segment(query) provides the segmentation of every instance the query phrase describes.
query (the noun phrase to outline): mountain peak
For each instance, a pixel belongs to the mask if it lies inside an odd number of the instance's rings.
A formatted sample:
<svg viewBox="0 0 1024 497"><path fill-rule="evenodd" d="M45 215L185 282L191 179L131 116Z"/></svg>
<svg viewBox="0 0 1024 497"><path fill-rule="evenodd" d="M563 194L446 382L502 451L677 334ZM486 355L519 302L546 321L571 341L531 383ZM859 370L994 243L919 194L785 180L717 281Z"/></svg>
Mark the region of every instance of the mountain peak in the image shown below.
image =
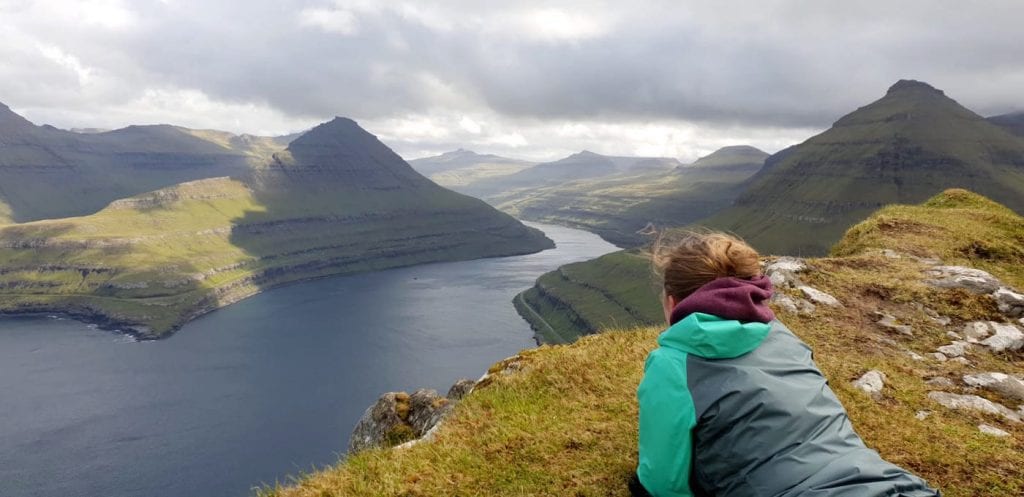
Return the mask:
<svg viewBox="0 0 1024 497"><path fill-rule="evenodd" d="M15 127L35 127L32 123L12 110L6 105L0 102L0 127L5 130L9 130Z"/></svg>
<svg viewBox="0 0 1024 497"><path fill-rule="evenodd" d="M890 87L887 92L887 95L903 92L928 92L940 95L944 95L944 92L924 82L915 80L901 79Z"/></svg>

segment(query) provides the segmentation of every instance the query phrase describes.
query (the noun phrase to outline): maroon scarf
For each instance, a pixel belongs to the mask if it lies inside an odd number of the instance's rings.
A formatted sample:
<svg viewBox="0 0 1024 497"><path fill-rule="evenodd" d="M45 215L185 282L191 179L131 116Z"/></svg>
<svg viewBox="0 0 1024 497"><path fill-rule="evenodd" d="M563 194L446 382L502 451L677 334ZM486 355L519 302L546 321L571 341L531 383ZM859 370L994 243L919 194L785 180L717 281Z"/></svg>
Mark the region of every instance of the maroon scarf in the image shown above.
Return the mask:
<svg viewBox="0 0 1024 497"><path fill-rule="evenodd" d="M671 312L670 324L674 324L694 312L700 312L713 315L721 318L746 322L757 322L768 323L774 319L774 312L767 306L767 301L772 295L772 286L769 278L763 275L750 279L744 279L733 277L718 278L702 286L678 303Z"/></svg>

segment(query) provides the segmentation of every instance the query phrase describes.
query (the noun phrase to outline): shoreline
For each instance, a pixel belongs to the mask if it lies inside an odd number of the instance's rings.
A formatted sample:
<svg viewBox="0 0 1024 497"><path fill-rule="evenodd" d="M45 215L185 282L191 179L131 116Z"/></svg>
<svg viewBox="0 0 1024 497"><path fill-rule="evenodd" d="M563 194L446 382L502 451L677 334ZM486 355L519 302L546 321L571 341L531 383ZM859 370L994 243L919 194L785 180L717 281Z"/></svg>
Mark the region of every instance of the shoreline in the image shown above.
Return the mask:
<svg viewBox="0 0 1024 497"><path fill-rule="evenodd" d="M120 319L98 310L73 310L74 305L58 306L34 305L29 309L23 311L15 310L0 310L0 317L42 317L57 316L93 326L101 330L132 337L136 341L154 341L169 337L179 331L187 324L205 315L267 291L326 278L341 277L419 266L531 255L556 248L556 243L545 235L543 237L551 243L537 250L515 251L477 257L442 259L424 262L406 264L384 265L376 267L309 276L262 285L254 285L250 281L261 277L257 272L240 279L250 282L237 281L210 290L200 301L207 301L212 297L215 305L201 306L184 313L182 318L165 330L156 333L146 324ZM223 300L217 299L216 292L231 289L233 284L238 284L234 289L241 291ZM362 262L372 265L389 259L370 259Z"/></svg>

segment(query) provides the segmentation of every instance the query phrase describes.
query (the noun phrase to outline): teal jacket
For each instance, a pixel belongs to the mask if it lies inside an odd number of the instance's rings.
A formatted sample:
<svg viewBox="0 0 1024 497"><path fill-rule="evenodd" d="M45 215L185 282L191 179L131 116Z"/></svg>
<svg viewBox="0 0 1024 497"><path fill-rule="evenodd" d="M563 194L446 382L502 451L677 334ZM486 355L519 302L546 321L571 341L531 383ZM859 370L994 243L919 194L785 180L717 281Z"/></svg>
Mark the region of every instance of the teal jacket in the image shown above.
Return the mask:
<svg viewBox="0 0 1024 497"><path fill-rule="evenodd" d="M658 337L659 346L647 358L644 377L639 387L639 464L636 473L645 490L655 497L714 496L774 496L778 497L887 496L927 497L940 495L921 479L882 459L876 452L867 448L853 429L845 411L813 361L810 349L777 320L770 323L734 321L696 312L675 323Z"/></svg>

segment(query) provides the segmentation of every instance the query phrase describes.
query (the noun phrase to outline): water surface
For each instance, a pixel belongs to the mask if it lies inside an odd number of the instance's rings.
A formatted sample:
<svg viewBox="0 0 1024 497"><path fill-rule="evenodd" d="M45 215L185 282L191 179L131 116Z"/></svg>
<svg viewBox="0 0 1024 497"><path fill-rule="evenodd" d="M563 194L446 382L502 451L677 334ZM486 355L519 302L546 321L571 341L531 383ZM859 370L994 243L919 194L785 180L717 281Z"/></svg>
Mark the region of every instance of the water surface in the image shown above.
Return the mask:
<svg viewBox="0 0 1024 497"><path fill-rule="evenodd" d="M272 290L199 318L168 339L142 343L74 321L47 317L0 318L0 496L120 497L245 496L260 482L283 481L289 475L334 463L346 447L349 433L361 414L382 392L427 387L444 392L458 377L479 377L493 363L534 344L529 326L516 314L510 300L543 273L566 263L589 259L616 249L593 234L561 227L534 224L556 242L557 248L532 255L428 265L318 280Z"/></svg>

